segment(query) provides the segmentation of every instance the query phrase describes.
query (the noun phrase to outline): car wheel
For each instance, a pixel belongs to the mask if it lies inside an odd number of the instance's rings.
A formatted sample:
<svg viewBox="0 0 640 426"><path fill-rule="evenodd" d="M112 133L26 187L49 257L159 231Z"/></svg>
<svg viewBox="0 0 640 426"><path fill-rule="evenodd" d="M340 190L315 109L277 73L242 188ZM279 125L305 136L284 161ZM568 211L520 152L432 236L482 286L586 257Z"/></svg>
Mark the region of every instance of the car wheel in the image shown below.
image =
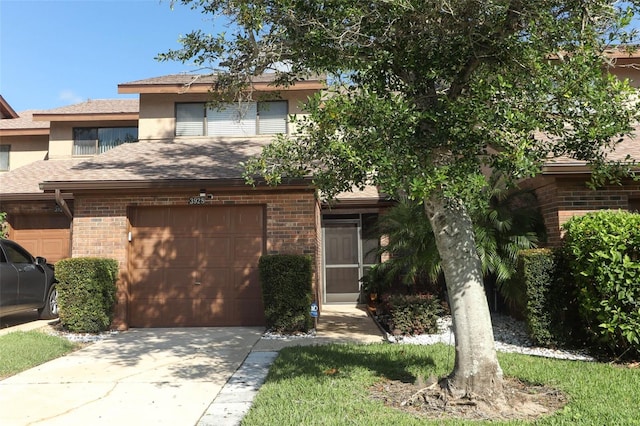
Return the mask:
<svg viewBox="0 0 640 426"><path fill-rule="evenodd" d="M56 286L52 285L50 288L43 308L38 310L40 320L41 319L52 319L58 317L58 308L57 297L58 295Z"/></svg>

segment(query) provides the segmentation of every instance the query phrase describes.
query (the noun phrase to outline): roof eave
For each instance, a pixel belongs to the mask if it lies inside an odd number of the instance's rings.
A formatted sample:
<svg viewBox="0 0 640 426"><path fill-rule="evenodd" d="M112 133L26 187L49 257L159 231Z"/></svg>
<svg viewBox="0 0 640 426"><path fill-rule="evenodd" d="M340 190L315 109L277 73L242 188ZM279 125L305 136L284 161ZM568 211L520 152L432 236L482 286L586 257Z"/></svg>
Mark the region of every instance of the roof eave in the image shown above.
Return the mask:
<svg viewBox="0 0 640 426"><path fill-rule="evenodd" d="M47 128L35 128L13 129L0 129L0 136L4 137L11 136L32 136L45 135L45 136L50 134L50 130L47 126Z"/></svg>
<svg viewBox="0 0 640 426"><path fill-rule="evenodd" d="M139 120L139 112L119 112L115 113L59 113L55 114L47 113L33 113L33 121L69 122L74 121L91 121L110 120L131 121L135 121Z"/></svg>
<svg viewBox="0 0 640 426"><path fill-rule="evenodd" d="M55 200L55 193L41 192L35 193L31 192L29 193L0 193L0 203L10 201L36 201ZM73 200L74 198L72 193L62 193L61 195L63 199L68 200Z"/></svg>
<svg viewBox="0 0 640 426"><path fill-rule="evenodd" d="M111 181L45 181L39 184L41 190L46 191L62 190L71 191L112 190L138 190L161 189L206 188L225 188L229 190L246 189L259 189L263 190L268 188L287 189L305 187L312 189L311 183L309 179L292 179L276 187L269 187L257 181L255 188L247 184L244 179L238 178L228 179L190 179L178 180L174 179L160 180L133 180Z"/></svg>
<svg viewBox="0 0 640 426"><path fill-rule="evenodd" d="M132 84L124 83L118 85L118 94L172 94L195 93L209 93L213 87L213 83L175 84ZM297 82L293 85L286 87L277 86L270 82L266 82L254 83L252 88L256 91L272 92L275 91L286 91L319 90L325 89L326 85L321 81L312 80Z"/></svg>

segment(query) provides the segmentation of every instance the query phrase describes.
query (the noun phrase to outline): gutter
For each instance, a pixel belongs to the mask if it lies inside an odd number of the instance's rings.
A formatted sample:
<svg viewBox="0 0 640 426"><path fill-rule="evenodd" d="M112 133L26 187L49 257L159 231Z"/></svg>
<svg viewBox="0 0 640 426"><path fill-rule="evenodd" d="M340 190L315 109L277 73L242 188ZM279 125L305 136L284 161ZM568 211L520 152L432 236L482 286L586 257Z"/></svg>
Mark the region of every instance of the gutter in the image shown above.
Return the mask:
<svg viewBox="0 0 640 426"><path fill-rule="evenodd" d="M70 220L72 223L73 221L73 215L68 205L62 196L60 189L55 189L55 200L56 202L61 208L65 214Z"/></svg>

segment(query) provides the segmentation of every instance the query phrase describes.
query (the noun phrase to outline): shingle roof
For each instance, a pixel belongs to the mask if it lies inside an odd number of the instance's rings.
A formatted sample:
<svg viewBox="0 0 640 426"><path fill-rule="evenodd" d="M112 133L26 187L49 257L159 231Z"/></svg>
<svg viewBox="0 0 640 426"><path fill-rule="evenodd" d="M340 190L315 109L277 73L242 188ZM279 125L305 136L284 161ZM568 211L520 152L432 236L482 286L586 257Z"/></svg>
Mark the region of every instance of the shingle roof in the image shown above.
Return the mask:
<svg viewBox="0 0 640 426"><path fill-rule="evenodd" d="M49 121L33 121L33 114L43 112L36 110L27 110L18 113L19 118L12 118L4 119L0 120L0 130L10 130L33 129L48 129L50 124Z"/></svg>
<svg viewBox="0 0 640 426"><path fill-rule="evenodd" d="M49 182L109 182L136 181L143 182L155 180L192 180L237 179L242 177L243 168L240 163L259 153L264 145L270 142L272 138L250 139L238 139L222 141L205 138L184 140L164 140L144 141L121 145L105 153L83 161L66 169L58 170L41 180Z"/></svg>
<svg viewBox="0 0 640 426"><path fill-rule="evenodd" d="M82 114L97 114L120 113L139 113L139 99L95 99L80 103L42 111L38 111L35 115L55 115L69 114L71 115Z"/></svg>
<svg viewBox="0 0 640 426"><path fill-rule="evenodd" d="M69 159L67 160L40 160L11 171L0 174L0 194L32 194L43 193L39 188L39 183L48 176L50 176L67 169L73 165L79 163L82 159Z"/></svg>
<svg viewBox="0 0 640 426"><path fill-rule="evenodd" d="M640 126L637 126L633 134L629 135L623 137L621 142L618 143L612 151L607 152L607 158L611 161L625 161L628 154L632 160L640 161ZM567 156L563 156L547 160L545 166L585 166L587 162L574 159Z"/></svg>

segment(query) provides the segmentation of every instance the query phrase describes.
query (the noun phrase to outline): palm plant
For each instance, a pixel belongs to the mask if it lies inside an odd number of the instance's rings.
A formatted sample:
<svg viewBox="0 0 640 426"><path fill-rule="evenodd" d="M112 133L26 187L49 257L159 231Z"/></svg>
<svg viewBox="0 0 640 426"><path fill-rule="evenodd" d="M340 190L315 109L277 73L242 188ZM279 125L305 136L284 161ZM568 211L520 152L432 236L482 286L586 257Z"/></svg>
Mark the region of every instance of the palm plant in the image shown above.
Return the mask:
<svg viewBox="0 0 640 426"><path fill-rule="evenodd" d="M469 210L474 222L474 231L478 253L482 263L482 270L486 281L495 284L502 297L511 305L518 305L524 296L523 291L512 280L515 270L517 255L520 250L536 247L545 235L535 196L530 190L507 191L500 178L496 176L486 190L485 202L473 205ZM427 286L435 293L439 293L441 276L441 263L430 224L424 214L422 204L417 201L401 198L396 206L379 218L377 231L384 242L379 249L379 254L389 259L376 267L370 275L369 282L377 281L380 286L389 287L392 283L399 282L414 288Z"/></svg>

